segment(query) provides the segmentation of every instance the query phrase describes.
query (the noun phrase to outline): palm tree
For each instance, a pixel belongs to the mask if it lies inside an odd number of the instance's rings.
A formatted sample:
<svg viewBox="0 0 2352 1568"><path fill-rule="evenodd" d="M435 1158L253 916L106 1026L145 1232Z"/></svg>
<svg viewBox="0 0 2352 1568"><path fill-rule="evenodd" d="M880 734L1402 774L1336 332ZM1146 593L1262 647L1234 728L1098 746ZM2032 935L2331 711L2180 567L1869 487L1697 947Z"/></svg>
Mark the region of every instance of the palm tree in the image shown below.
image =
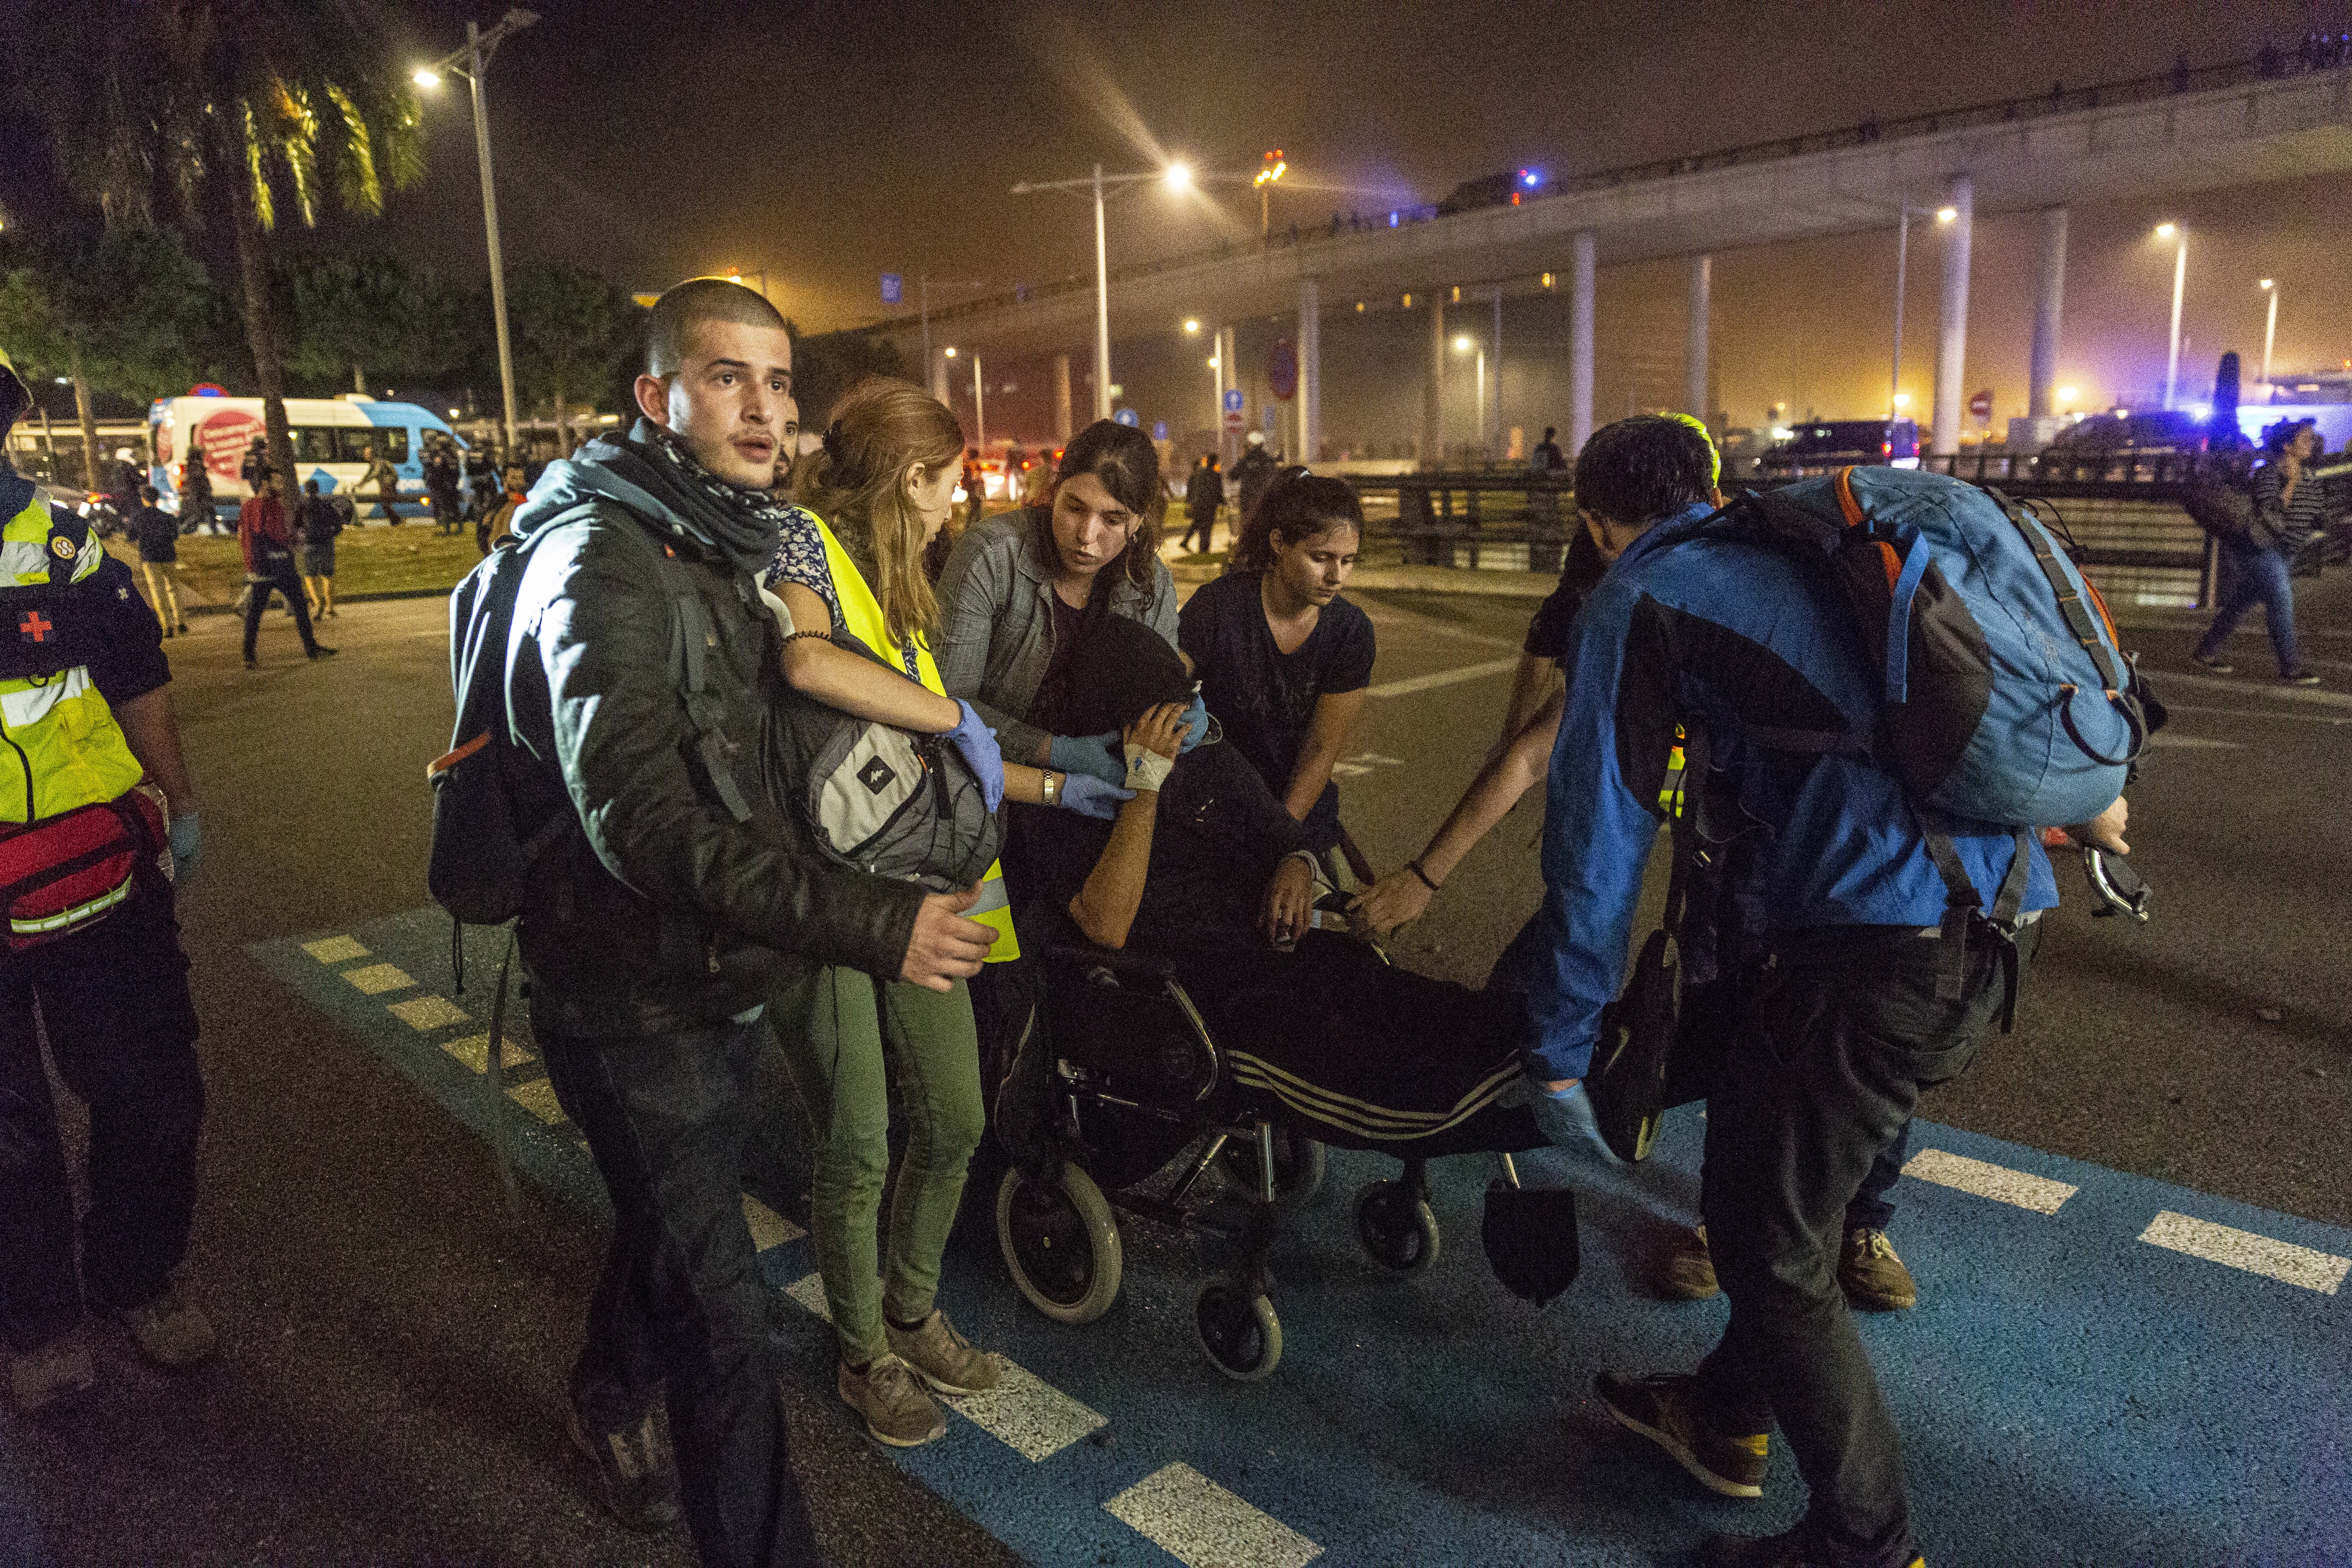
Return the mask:
<svg viewBox="0 0 2352 1568"><path fill-rule="evenodd" d="M81 0L38 9L26 58L58 62L38 96L67 183L99 206L110 224L152 222L159 195L169 193L178 222L194 230L225 203L235 247L245 321L273 467L290 475L294 459L285 405L285 371L272 303L268 237L278 223L281 192L307 227L329 195L348 212L378 216L386 188L405 189L423 174L419 110L391 37L373 0Z"/></svg>

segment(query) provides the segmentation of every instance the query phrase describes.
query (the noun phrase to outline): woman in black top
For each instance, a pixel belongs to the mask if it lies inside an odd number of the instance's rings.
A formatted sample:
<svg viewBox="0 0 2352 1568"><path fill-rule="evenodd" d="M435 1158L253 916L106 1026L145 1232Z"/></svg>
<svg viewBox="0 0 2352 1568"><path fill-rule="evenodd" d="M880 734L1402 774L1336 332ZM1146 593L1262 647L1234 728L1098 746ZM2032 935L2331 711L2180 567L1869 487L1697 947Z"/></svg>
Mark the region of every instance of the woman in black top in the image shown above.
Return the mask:
<svg viewBox="0 0 2352 1568"><path fill-rule="evenodd" d="M2323 483L2309 474L2308 466L2323 446L2313 420L2282 421L2264 433L2270 461L2252 474L2253 529L2245 539L2224 538L2222 543L2234 569L2230 589L2194 655L2197 663L2223 674L2233 668L2221 651L2244 614L2257 602L2263 603L2282 681L2299 686L2318 686L2320 678L2301 667L2294 624L2290 566L2293 554L2326 521Z"/></svg>

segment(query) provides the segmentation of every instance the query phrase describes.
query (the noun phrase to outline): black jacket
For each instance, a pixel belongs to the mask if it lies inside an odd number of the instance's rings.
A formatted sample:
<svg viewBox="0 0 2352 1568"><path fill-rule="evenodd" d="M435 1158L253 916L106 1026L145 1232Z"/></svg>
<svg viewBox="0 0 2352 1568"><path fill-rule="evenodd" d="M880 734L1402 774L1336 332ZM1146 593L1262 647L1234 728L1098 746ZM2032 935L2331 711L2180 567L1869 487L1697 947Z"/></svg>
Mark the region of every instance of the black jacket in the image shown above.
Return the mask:
<svg viewBox="0 0 2352 1568"><path fill-rule="evenodd" d="M719 506L646 447L643 426L627 439L606 437L549 467L513 520L518 537L554 529L533 547L516 605L508 700L516 743L557 773L586 832L565 838L529 895L519 929L535 1030L575 1037L651 1036L718 1023L760 1004L801 964L824 961L898 978L923 890L822 867L762 783L763 733L783 689L775 622L709 530ZM733 782L751 816L740 821L714 784L675 673L673 595L682 588L700 603L709 624L706 694Z"/></svg>
<svg viewBox="0 0 2352 1568"><path fill-rule="evenodd" d="M1224 499L1223 477L1219 470L1206 464L1199 464L1193 468L1188 482L1185 500L1188 515L1195 520L1212 515L1223 506Z"/></svg>

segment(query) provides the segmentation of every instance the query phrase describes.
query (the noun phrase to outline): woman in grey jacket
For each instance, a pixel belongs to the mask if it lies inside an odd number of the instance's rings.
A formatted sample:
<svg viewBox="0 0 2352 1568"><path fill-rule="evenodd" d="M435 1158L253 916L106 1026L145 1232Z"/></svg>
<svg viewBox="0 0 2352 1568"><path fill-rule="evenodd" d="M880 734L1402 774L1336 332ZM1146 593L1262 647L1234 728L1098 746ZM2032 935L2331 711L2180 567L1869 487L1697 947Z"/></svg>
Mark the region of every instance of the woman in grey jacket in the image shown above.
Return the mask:
<svg viewBox="0 0 2352 1568"><path fill-rule="evenodd" d="M1172 579L1157 551L1166 500L1155 447L1139 429L1101 419L1081 432L1067 447L1042 507L996 514L967 531L949 557L939 585L940 630L936 657L948 696L968 700L996 732L1006 759L1066 772L1088 773L1116 785L1125 783L1125 765L1116 738L1054 736L1026 721L1035 699L1073 642L1093 595L1105 593L1108 611L1147 624L1174 647L1179 613Z"/></svg>

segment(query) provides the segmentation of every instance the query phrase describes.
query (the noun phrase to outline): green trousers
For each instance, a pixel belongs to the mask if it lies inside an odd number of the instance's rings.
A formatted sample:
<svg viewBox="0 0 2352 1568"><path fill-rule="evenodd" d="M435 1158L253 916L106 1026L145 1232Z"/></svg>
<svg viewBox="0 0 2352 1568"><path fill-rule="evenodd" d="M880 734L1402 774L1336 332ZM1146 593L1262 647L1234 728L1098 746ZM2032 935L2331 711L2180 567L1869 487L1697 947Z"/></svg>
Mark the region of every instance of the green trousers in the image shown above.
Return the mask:
<svg viewBox="0 0 2352 1568"><path fill-rule="evenodd" d="M904 1324L919 1321L933 1310L943 1253L959 1208L971 1156L984 1133L984 1111L973 1014L964 982L945 994L838 967L823 967L780 993L771 1015L787 1068L814 1137L813 1231L825 1295L845 1360L860 1366L887 1352L883 1314ZM894 1066L910 1134L890 1205L886 1277L877 1229L888 1165L888 1071Z"/></svg>

